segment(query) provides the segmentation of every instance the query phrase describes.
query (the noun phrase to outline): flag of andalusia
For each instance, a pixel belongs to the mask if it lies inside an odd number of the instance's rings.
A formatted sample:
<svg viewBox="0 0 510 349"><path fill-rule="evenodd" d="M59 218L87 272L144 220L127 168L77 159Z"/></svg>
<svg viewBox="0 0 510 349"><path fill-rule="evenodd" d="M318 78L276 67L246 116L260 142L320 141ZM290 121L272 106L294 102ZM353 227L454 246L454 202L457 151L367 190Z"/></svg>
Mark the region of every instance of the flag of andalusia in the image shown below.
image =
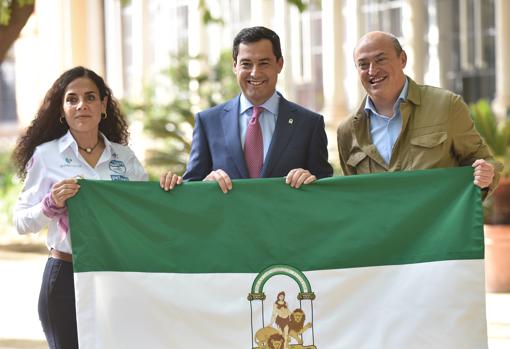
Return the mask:
<svg viewBox="0 0 510 349"><path fill-rule="evenodd" d="M222 194L216 183L193 182L184 184L166 193L154 182L81 181L80 193L69 202L80 348L263 349L385 349L474 349L487 348L484 294L482 216L480 190L474 186L471 167L424 171L328 178L294 190L281 179L235 180L231 193Z"/></svg>

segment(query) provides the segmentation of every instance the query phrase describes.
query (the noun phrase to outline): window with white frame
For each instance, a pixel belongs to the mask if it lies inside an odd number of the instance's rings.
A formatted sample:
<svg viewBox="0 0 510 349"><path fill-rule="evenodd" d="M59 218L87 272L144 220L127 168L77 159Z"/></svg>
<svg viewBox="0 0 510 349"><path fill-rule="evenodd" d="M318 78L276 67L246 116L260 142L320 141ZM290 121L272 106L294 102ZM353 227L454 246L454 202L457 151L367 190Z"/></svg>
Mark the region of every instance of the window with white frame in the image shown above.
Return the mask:
<svg viewBox="0 0 510 349"><path fill-rule="evenodd" d="M362 20L364 33L376 30L389 32L398 37L402 37L402 12L403 0L361 0L360 5L361 12L363 16Z"/></svg>
<svg viewBox="0 0 510 349"><path fill-rule="evenodd" d="M17 122L16 98L15 93L14 64L14 60L11 55L8 54L2 64L0 64L0 126L7 124L13 124Z"/></svg>
<svg viewBox="0 0 510 349"><path fill-rule="evenodd" d="M442 11L438 11L439 30L442 34L443 46L448 53L446 63L446 87L451 90L462 95L467 103L474 102L482 98L492 99L495 94L495 9L494 0L459 0L451 1L441 0Z"/></svg>
<svg viewBox="0 0 510 349"><path fill-rule="evenodd" d="M226 0L226 4L223 0L222 6L228 13L223 14L224 20L227 20L227 16L229 21L228 23L230 27L231 31L231 36L232 38L243 28L251 26L251 0Z"/></svg>
<svg viewBox="0 0 510 349"><path fill-rule="evenodd" d="M172 1L160 0L153 1L141 4L129 2L122 7L121 16L121 30L124 90L131 96L136 95L141 83L150 79L168 67L171 57L187 52L188 48L190 2L186 0L176 0Z"/></svg>
<svg viewBox="0 0 510 349"><path fill-rule="evenodd" d="M133 50L134 52L133 43L133 8L132 4L128 3L127 5L123 6L122 10L121 21L122 24L121 29L122 48L123 68L123 80L124 84L123 88L130 96L130 82L133 81L134 72L133 61Z"/></svg>
<svg viewBox="0 0 510 349"><path fill-rule="evenodd" d="M323 61L322 57L323 53L322 26L322 2L319 0L309 0L305 11L300 14L296 7L291 8L292 16L295 20L291 22L291 30L293 34L291 38L293 78L296 83L296 98L297 102L313 110L321 110L324 106L323 81Z"/></svg>

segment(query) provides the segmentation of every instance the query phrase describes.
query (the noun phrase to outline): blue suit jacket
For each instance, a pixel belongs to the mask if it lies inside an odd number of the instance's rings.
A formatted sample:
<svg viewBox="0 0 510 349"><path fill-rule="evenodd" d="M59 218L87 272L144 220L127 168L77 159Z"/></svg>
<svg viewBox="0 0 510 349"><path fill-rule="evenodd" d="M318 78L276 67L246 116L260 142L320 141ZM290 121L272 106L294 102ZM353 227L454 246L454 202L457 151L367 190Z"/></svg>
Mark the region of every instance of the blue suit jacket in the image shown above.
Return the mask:
<svg viewBox="0 0 510 349"><path fill-rule="evenodd" d="M328 177L332 175L333 170L328 162L327 139L323 117L294 103L287 101L280 94L279 110L274 132L271 141L261 172L261 177L285 177L292 168L303 168L308 170L318 178ZM227 102L196 114L190 157L184 177L185 180L202 180L213 170L222 169L233 179L249 178L240 138L239 123L239 95Z"/></svg>

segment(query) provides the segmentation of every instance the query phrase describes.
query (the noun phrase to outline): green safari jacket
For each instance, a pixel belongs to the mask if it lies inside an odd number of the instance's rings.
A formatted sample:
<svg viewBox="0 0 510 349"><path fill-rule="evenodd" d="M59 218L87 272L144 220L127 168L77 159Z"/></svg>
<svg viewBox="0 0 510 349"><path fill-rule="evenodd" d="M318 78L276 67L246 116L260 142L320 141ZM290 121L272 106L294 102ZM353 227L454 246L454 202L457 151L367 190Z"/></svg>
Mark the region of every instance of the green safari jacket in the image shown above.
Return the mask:
<svg viewBox="0 0 510 349"><path fill-rule="evenodd" d="M489 149L474 126L469 109L460 96L444 89L418 84L409 78L408 94L405 101L400 104L400 109L402 117L402 130L393 148L390 163L386 164L371 139L369 121L364 109L366 97L362 102L357 112L350 116L338 127L337 138L340 163L344 175L349 175L397 171L469 166L477 159L485 159L495 165L495 176L489 188L490 193L498 183L501 165L495 161Z"/></svg>

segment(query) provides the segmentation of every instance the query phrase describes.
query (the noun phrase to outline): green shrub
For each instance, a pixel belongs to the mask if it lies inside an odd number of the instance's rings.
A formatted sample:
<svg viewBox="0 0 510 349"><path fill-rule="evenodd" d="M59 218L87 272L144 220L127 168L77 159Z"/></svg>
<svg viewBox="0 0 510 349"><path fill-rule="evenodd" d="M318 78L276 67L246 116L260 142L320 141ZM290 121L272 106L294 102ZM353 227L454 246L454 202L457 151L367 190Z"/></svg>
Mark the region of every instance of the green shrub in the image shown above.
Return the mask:
<svg viewBox="0 0 510 349"><path fill-rule="evenodd" d="M505 177L510 177L510 119L508 118L498 121L487 100L483 99L470 105L471 114L476 128L490 149L495 158L504 165L502 176Z"/></svg>
<svg viewBox="0 0 510 349"><path fill-rule="evenodd" d="M5 233L12 229L12 210L14 205L21 190L22 186L16 174L16 170L11 159L11 151L1 150L0 153L0 227L0 235Z"/></svg>
<svg viewBox="0 0 510 349"><path fill-rule="evenodd" d="M197 76L191 76L189 70L190 64L208 66L207 59L203 57L192 57L182 54L172 58L170 66L159 74L151 84L147 86L141 100L129 100L123 101L122 106L130 120L139 120L143 122L144 132L152 140L145 154L145 167L152 180L159 178L159 174L167 170L180 174L184 172L191 147L191 137L194 124L194 113L224 102L234 97L238 92L237 84L231 66L232 62L231 53L226 51L221 56L218 63L209 67L208 71L204 72Z"/></svg>

